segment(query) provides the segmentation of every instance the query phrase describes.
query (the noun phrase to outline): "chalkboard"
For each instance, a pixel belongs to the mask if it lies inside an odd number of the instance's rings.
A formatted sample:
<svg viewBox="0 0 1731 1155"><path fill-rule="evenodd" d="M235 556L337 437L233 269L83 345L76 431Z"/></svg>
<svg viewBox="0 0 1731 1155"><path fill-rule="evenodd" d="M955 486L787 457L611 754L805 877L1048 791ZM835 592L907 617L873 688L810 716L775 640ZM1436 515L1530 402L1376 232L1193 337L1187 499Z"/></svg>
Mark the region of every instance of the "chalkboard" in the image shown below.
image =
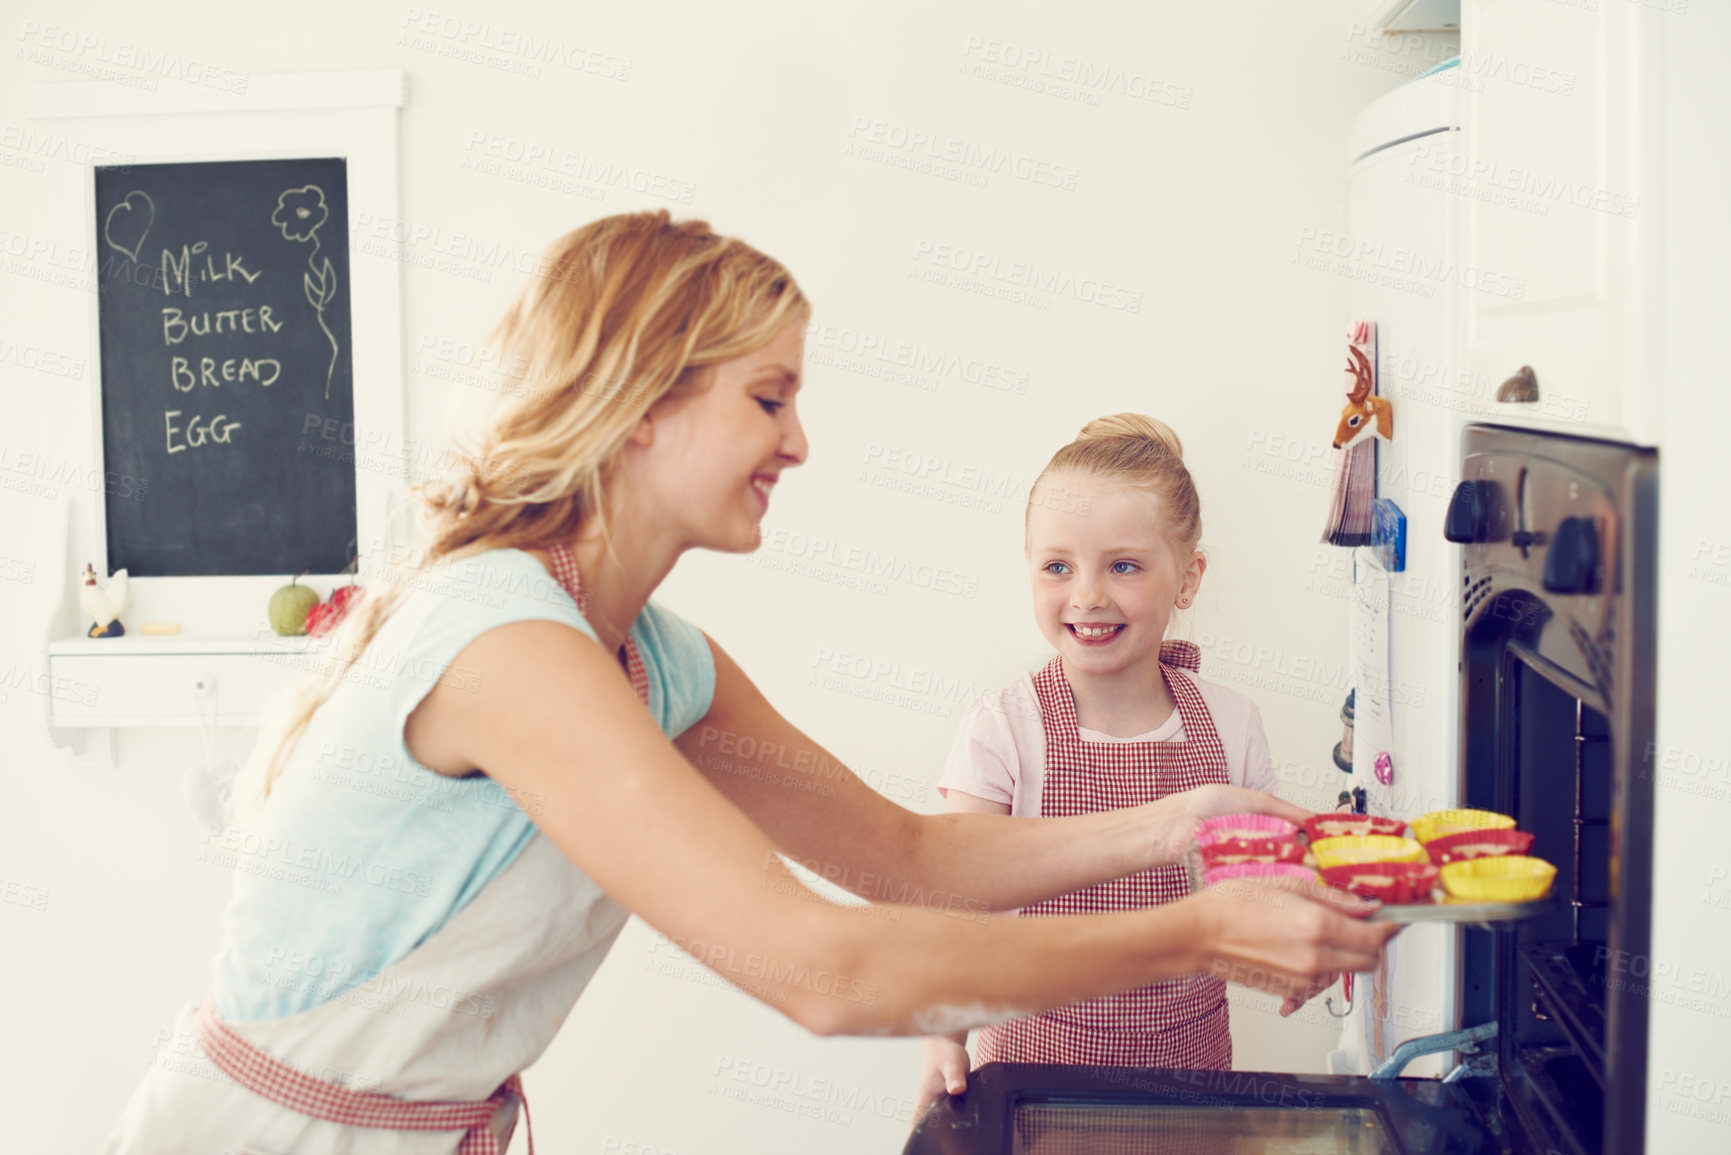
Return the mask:
<svg viewBox="0 0 1731 1155"><path fill-rule="evenodd" d="M346 162L340 158L159 164L95 168L95 195L104 471L121 482L106 488L108 568L142 576L339 573L348 565L358 539L353 438L320 436L318 431L351 430L354 412Z"/></svg>

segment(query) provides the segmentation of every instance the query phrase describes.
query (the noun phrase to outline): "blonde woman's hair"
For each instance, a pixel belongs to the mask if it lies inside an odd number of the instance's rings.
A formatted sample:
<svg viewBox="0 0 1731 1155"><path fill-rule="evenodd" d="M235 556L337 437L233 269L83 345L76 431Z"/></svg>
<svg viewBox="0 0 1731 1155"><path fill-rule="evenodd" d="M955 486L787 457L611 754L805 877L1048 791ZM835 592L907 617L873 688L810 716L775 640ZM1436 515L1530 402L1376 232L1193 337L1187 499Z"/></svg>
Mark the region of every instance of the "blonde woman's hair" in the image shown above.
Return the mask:
<svg viewBox="0 0 1731 1155"><path fill-rule="evenodd" d="M789 323L808 321L810 305L786 268L740 240L716 235L704 221L675 221L663 210L606 217L568 233L549 248L532 278L493 332L493 340L513 381L475 437L454 456L459 463L451 477L416 487L425 546L412 551L409 571L388 575L384 594L360 602L338 633L336 660L306 685L265 771L267 792L313 717L427 568L495 548L536 549L570 541L591 523L605 535L605 498L621 449L650 407L666 398L707 386L710 366L762 349Z"/></svg>
<svg viewBox="0 0 1731 1155"><path fill-rule="evenodd" d="M1201 536L1200 500L1190 473L1183 461L1182 445L1177 435L1167 424L1142 414L1122 413L1089 421L1074 440L1055 453L1030 489L1025 526L1049 476L1061 474L1112 480L1149 490L1157 499L1164 518L1163 531L1182 559L1194 551Z"/></svg>

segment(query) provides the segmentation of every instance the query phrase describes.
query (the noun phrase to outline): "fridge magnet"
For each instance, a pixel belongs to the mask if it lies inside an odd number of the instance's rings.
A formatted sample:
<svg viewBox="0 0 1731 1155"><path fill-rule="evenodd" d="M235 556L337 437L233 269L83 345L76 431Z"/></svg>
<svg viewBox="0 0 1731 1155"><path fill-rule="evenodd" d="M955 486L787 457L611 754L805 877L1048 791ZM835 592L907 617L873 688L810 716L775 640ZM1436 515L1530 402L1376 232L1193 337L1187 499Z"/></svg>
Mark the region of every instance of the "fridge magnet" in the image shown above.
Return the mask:
<svg viewBox="0 0 1731 1155"><path fill-rule="evenodd" d="M1390 573L1403 572L1405 567L1406 517L1397 504L1390 498L1376 498L1373 504L1372 546L1383 570Z"/></svg>
<svg viewBox="0 0 1731 1155"><path fill-rule="evenodd" d="M1392 403L1376 395L1376 323L1358 320L1347 327L1347 355L1344 370L1348 403L1340 414L1332 444L1337 453L1335 475L1323 541L1329 544L1352 547L1372 544L1372 510L1376 486L1375 439L1390 440L1393 435Z"/></svg>

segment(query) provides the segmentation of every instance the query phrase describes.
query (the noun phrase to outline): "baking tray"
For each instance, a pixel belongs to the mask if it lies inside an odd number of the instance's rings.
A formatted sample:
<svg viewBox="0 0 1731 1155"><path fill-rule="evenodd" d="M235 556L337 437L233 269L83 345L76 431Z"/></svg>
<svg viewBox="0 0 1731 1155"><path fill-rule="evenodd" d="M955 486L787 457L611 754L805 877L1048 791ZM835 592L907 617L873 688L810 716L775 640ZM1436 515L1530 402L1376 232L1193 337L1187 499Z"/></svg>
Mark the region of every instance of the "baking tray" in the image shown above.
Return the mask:
<svg viewBox="0 0 1731 1155"><path fill-rule="evenodd" d="M1556 910L1557 901L1554 895L1523 902L1485 902L1443 897L1432 903L1385 904L1367 916L1369 922L1422 923L1449 923L1485 926L1540 917ZM1184 865L1192 893L1202 889L1203 868L1199 852L1193 846L1185 856Z"/></svg>
<svg viewBox="0 0 1731 1155"><path fill-rule="evenodd" d="M1556 907L1555 898L1549 897L1521 902L1487 902L1448 898L1425 904L1385 904L1366 917L1370 922L1421 923L1459 923L1479 925L1516 921L1539 917L1552 912Z"/></svg>

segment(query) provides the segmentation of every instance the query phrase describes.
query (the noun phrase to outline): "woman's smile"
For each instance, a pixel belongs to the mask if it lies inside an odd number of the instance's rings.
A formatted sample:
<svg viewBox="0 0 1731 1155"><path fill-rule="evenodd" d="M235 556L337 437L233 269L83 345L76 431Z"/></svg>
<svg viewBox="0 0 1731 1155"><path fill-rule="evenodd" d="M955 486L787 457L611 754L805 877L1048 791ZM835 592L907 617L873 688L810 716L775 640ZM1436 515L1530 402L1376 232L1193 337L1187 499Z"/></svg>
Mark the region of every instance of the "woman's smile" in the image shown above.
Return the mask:
<svg viewBox="0 0 1731 1155"><path fill-rule="evenodd" d="M761 502L764 509L768 510L770 490L776 483L778 479L777 475L760 473L752 476L749 487Z"/></svg>

